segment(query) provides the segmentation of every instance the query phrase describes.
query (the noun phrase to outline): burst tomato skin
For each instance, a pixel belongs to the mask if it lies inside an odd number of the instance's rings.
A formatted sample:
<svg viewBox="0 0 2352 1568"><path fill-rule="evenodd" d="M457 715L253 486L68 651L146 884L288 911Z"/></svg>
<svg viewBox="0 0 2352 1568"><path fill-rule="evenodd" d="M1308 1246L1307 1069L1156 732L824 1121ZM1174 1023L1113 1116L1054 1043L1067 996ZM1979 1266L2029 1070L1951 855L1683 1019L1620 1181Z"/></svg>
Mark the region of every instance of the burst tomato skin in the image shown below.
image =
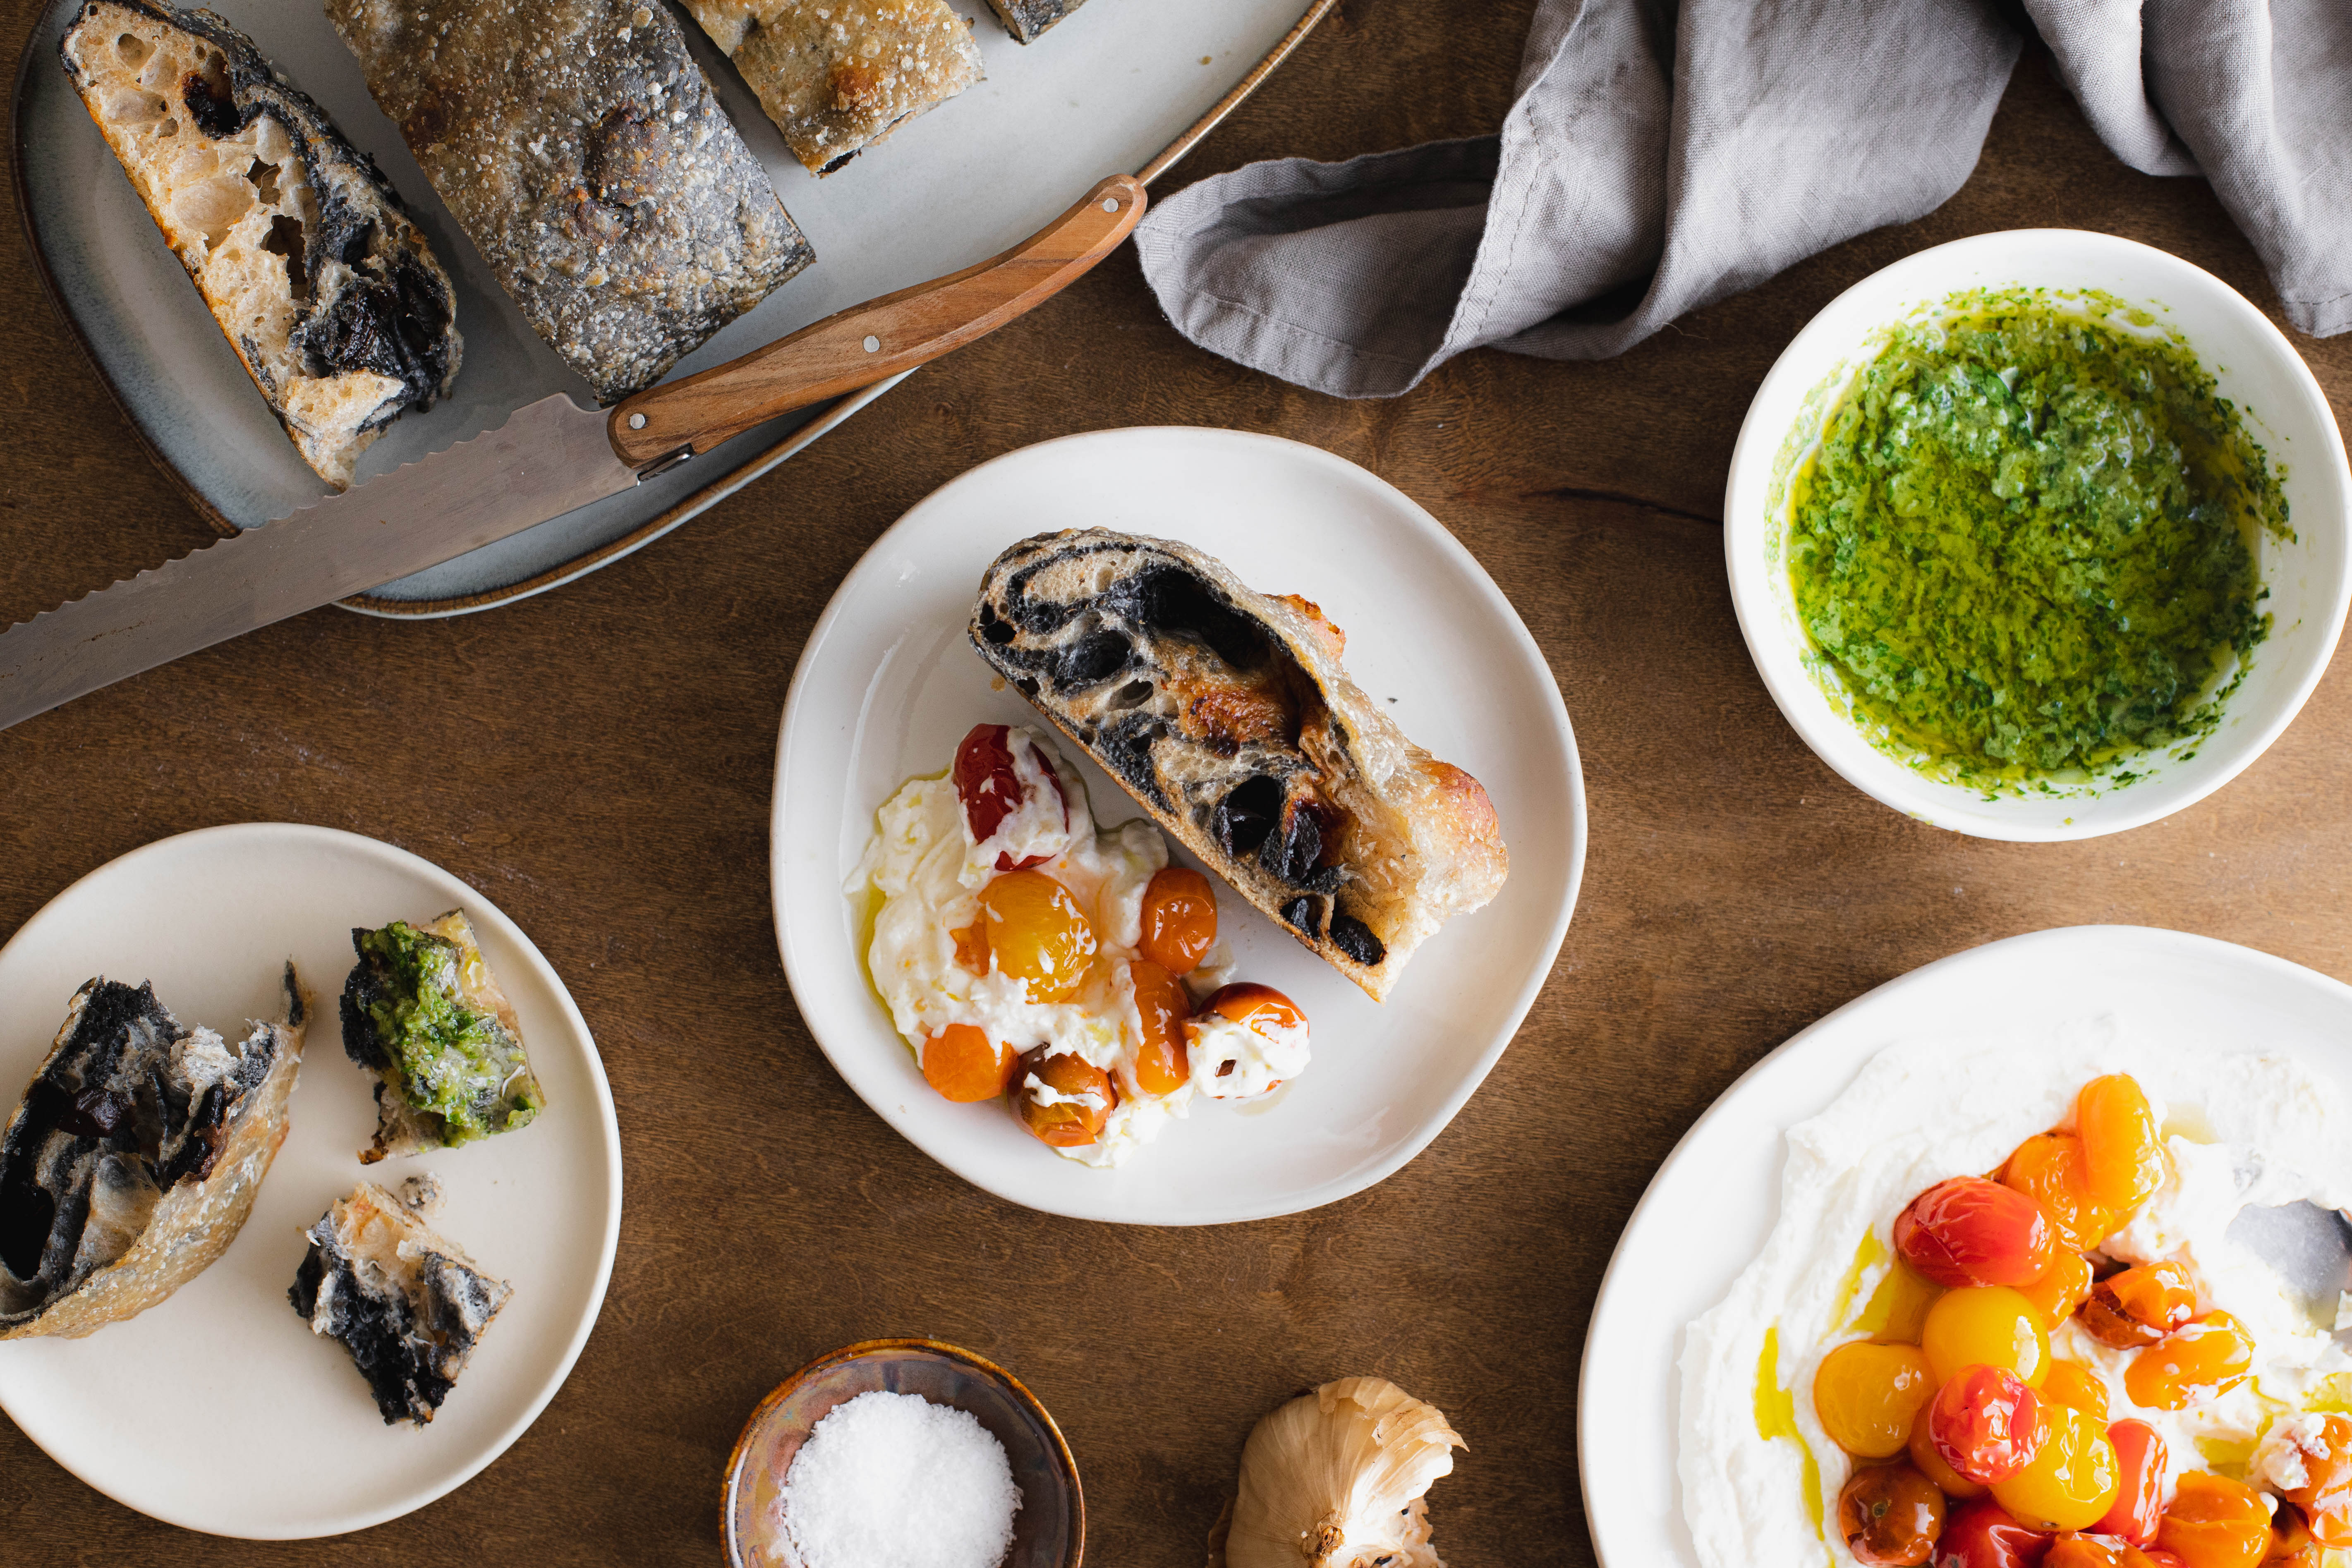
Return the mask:
<svg viewBox="0 0 2352 1568"><path fill-rule="evenodd" d="M2168 1477L2168 1452L2163 1437L2153 1428L2141 1421L2127 1419L2110 1424L2107 1436L2116 1453L2120 1487L2115 1502L2094 1528L2099 1533L2116 1536L2141 1549L2152 1546L2157 1539Z"/></svg>
<svg viewBox="0 0 2352 1568"><path fill-rule="evenodd" d="M2154 1343L2186 1324L2196 1311L2197 1289L2183 1266L2176 1262L2159 1262L2129 1268L2095 1284L2080 1310L2084 1330L2094 1338L2113 1348L2128 1348Z"/></svg>
<svg viewBox="0 0 2352 1568"><path fill-rule="evenodd" d="M1996 1366L1974 1365L1963 1368L1942 1385L1929 1406L1929 1433L1938 1454L1951 1468L1969 1479L1988 1486L2003 1482L2025 1468L2039 1451L2046 1433L2038 1398L2013 1372Z"/></svg>
<svg viewBox="0 0 2352 1568"><path fill-rule="evenodd" d="M1915 1271L1948 1289L1972 1285L2028 1286L2045 1276L2058 1253L2054 1231L2038 1204L2027 1194L1984 1178L1963 1176L1940 1183L1916 1196L1897 1217L1893 1230L1895 1248Z"/></svg>
<svg viewBox="0 0 2352 1568"><path fill-rule="evenodd" d="M1012 756L1009 725L976 725L959 745L951 774L974 842L984 844L994 836L1004 818L1017 810L1023 800L1023 787ZM994 869L1003 873L1040 865L1049 857L1032 855L1016 860L1008 853L1000 851ZM1049 769L1047 776L1067 824L1067 804L1059 780Z"/></svg>
<svg viewBox="0 0 2352 1568"><path fill-rule="evenodd" d="M1931 1561L1935 1568L2038 1568L2053 1538L2022 1525L1989 1496L1957 1503L1948 1514Z"/></svg>
<svg viewBox="0 0 2352 1568"><path fill-rule="evenodd" d="M2209 1472L2188 1471L2176 1481L2175 1493L2159 1526L2158 1546L2192 1568L2253 1568L2263 1562L2272 1540L2271 1512L2258 1493L2242 1483Z"/></svg>

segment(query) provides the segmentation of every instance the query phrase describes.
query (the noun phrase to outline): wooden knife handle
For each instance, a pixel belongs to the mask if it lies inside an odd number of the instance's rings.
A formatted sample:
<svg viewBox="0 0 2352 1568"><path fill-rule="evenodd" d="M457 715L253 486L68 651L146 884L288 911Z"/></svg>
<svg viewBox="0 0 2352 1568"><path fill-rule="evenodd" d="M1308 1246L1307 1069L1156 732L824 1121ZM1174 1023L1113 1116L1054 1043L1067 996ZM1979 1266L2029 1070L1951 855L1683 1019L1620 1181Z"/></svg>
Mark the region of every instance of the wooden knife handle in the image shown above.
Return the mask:
<svg viewBox="0 0 2352 1568"><path fill-rule="evenodd" d="M1145 209L1146 194L1137 180L1123 174L1108 178L1040 232L1000 256L953 274L850 308L719 366L633 395L613 408L607 423L611 444L623 461L639 469L688 447L699 455L741 431L794 409L855 391L929 362L985 334L1045 300L1086 273L1127 237Z"/></svg>

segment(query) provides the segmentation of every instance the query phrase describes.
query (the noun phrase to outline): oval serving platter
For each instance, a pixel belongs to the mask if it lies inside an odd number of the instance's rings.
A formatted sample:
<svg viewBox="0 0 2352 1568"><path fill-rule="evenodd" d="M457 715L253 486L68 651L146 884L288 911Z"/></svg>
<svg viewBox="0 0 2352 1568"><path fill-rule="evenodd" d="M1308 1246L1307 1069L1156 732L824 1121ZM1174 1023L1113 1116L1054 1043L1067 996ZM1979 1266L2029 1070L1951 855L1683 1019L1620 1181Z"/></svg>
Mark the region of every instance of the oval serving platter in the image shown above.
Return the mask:
<svg viewBox="0 0 2352 1568"><path fill-rule="evenodd" d="M1262 81L1337 0L1093 1L1028 47L1014 43L980 0L953 0L975 26L988 77L820 182L795 162L741 79L689 19L685 31L734 121L816 251L816 262L677 364L674 376L705 370L853 304L967 266L1030 235L1103 174L1124 170L1157 176ZM49 0L18 67L12 151L19 207L44 283L142 445L210 524L226 534L281 516L324 492L279 429L57 64L58 40L81 0ZM449 399L394 424L361 460L362 480L493 428L521 405L559 391L593 404L587 386L530 329L431 188L315 0L210 0L380 163L454 277L466 360ZM458 615L552 588L638 549L767 472L886 392L899 378L754 428L701 458L623 493L348 601L345 607L395 617Z"/></svg>

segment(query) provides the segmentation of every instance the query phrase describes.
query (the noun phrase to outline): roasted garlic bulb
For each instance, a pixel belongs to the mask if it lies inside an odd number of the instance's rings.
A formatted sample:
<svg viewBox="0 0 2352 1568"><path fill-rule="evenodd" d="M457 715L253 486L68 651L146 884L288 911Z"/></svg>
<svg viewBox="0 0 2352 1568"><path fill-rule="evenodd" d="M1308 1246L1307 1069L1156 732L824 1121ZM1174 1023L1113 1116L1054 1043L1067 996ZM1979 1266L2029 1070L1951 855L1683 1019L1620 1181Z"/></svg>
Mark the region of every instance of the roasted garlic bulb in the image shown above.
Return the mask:
<svg viewBox="0 0 2352 1568"><path fill-rule="evenodd" d="M1223 1550L1228 1568L1444 1568L1432 1546L1423 1495L1432 1483L1453 1469L1451 1448L1466 1446L1439 1411L1381 1378L1360 1377L1337 1380L1288 1402L1258 1422L1244 1450L1239 1489Z"/></svg>

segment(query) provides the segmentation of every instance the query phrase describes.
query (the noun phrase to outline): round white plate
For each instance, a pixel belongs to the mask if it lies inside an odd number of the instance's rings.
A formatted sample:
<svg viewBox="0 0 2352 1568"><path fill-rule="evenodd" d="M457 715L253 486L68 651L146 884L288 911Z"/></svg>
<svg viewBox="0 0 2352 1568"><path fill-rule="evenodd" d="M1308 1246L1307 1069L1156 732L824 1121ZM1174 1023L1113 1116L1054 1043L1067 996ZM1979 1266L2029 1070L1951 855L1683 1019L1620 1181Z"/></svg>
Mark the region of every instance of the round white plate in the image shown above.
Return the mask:
<svg viewBox="0 0 2352 1568"><path fill-rule="evenodd" d="M1787 1129L1819 1113L1880 1049L1903 1040L2023 1031L2097 1017L2114 1018L2126 1042L2295 1050L2352 1088L2352 987L2270 954L2208 938L2145 927L2084 926L2023 934L1945 958L1884 984L1806 1028L1751 1068L1698 1120L1664 1162L1630 1220L1601 1284L1584 1351L1579 1396L1580 1468L1583 1499L1599 1558L1612 1568L1696 1563L1675 1470L1681 1395L1677 1363L1687 1324L1717 1303L1763 1247L1777 1215Z"/></svg>
<svg viewBox="0 0 2352 1568"><path fill-rule="evenodd" d="M879 539L838 589L801 657L783 716L772 822L772 887L782 957L803 1016L844 1079L919 1149L977 1186L1029 1207L1079 1218L1160 1225L1233 1223L1300 1211L1357 1193L1403 1166L1444 1127L1499 1058L1551 966L1570 915L1582 868L1586 816L1577 751L1559 690L1535 642L1490 577L1433 518L1390 485L1332 454L1275 437L1208 428L1137 428L1070 437L1013 452L967 473L922 501ZM1456 919L1421 949L1382 1007L1233 893L1220 897L1221 933L1238 959L1236 976L1281 988L1307 1011L1313 1032L1313 1066L1268 1104L1200 1107L1112 1172L1058 1157L1024 1131L1001 1103L954 1105L931 1091L866 980L859 949L863 906L845 894L885 800L912 775L940 773L975 722L1045 723L1013 690L996 691L965 630L983 570L1004 548L1031 534L1097 525L1186 542L1221 559L1254 588L1307 595L1348 634L1348 671L1417 742L1476 776L1491 795L1512 858L1507 884L1487 908ZM1098 823L1142 816L1121 788L1080 760Z"/></svg>
<svg viewBox="0 0 2352 1568"><path fill-rule="evenodd" d="M585 1342L605 1290L617 1241L621 1191L617 1126L607 1082L588 1029L555 973L524 934L479 892L421 858L371 838L310 826L249 823L164 838L101 867L51 900L0 950L0 1079L12 1105L45 1058L74 991L91 975L152 984L184 1026L204 1022L230 1036L248 1017L277 1017L280 968L290 956L314 1002L286 1139L244 1229L223 1258L158 1307L87 1337L0 1342L0 1408L65 1468L128 1507L187 1529L256 1540L314 1537L362 1529L412 1511L461 1485L509 1447L555 1394ZM530 1127L466 1147L362 1167L357 1157L374 1128L372 1083L342 1052L336 1002L352 964L351 928L430 918L462 904L518 1015L548 1107ZM440 1176L447 1201L432 1223L516 1289L431 1426L387 1427L343 1347L313 1335L287 1299L312 1223L363 1177L390 1184L420 1169Z"/></svg>

